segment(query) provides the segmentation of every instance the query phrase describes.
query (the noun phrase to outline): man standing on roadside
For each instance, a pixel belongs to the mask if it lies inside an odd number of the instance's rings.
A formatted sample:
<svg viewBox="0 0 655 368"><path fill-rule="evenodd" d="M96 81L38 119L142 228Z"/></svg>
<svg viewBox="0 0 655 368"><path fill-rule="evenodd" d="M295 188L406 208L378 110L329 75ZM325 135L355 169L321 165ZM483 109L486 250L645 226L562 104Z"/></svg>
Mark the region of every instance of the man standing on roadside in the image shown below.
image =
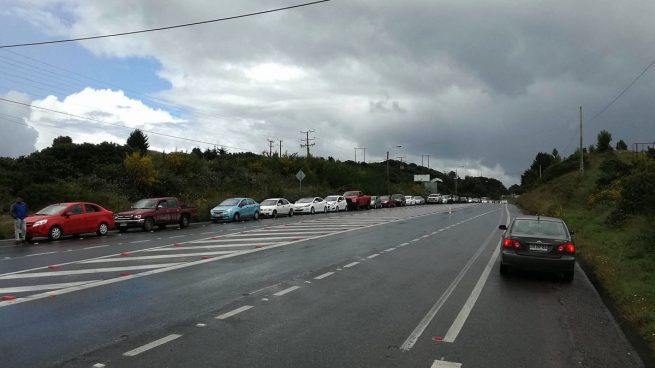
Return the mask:
<svg viewBox="0 0 655 368"><path fill-rule="evenodd" d="M15 236L16 243L24 242L26 238L26 223L25 218L27 217L28 209L27 204L24 202L22 197L18 196L15 201L11 206L10 212L14 222Z"/></svg>

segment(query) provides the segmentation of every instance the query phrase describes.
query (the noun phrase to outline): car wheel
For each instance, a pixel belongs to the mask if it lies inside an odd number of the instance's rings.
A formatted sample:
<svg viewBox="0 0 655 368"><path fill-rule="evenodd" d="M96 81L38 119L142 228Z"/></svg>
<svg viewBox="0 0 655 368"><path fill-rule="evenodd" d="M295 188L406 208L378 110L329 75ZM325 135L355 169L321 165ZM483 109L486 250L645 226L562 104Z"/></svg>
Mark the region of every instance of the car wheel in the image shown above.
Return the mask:
<svg viewBox="0 0 655 368"><path fill-rule="evenodd" d="M274 210L272 214L273 219L274 218L277 218L278 216L277 210Z"/></svg>
<svg viewBox="0 0 655 368"><path fill-rule="evenodd" d="M63 233L61 227L55 225L51 228L50 229L48 233L48 238L51 240L58 240L62 237Z"/></svg>
<svg viewBox="0 0 655 368"><path fill-rule="evenodd" d="M256 211L253 216L253 220L257 221L258 219L259 221L259 213L260 212Z"/></svg>
<svg viewBox="0 0 655 368"><path fill-rule="evenodd" d="M189 226L190 222L189 216L187 215L183 215L180 220L180 228L185 228Z"/></svg>
<svg viewBox="0 0 655 368"><path fill-rule="evenodd" d="M314 215L315 213L314 207L311 207L310 212L311 215Z"/></svg>
<svg viewBox="0 0 655 368"><path fill-rule="evenodd" d="M153 230L154 228L154 220L151 218L146 218L143 225L143 230L149 232Z"/></svg>
<svg viewBox="0 0 655 368"><path fill-rule="evenodd" d="M107 223L104 223L104 222L99 225L97 230L96 232L98 236L103 236L107 235L109 229Z"/></svg>
<svg viewBox="0 0 655 368"><path fill-rule="evenodd" d="M565 272L563 275L563 281L567 283L571 283L573 281L574 277L574 272L572 269L571 271Z"/></svg>
<svg viewBox="0 0 655 368"><path fill-rule="evenodd" d="M289 212L288 216L291 217L295 214L294 213L293 209L290 209Z"/></svg>
<svg viewBox="0 0 655 368"><path fill-rule="evenodd" d="M240 215L239 213L235 213L233 217L233 222L239 222L240 220Z"/></svg>
<svg viewBox="0 0 655 368"><path fill-rule="evenodd" d="M505 265L501 263L499 268L500 272L500 274L504 276L508 274L509 272L509 266Z"/></svg>

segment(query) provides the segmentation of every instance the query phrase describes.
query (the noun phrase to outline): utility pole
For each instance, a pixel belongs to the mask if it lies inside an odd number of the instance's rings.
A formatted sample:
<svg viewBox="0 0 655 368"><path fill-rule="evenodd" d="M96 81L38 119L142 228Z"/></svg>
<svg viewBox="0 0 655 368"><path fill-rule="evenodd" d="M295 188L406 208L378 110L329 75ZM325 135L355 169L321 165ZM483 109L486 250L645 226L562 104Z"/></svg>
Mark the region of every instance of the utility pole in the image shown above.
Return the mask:
<svg viewBox="0 0 655 368"><path fill-rule="evenodd" d="M282 157L282 144L283 140L280 139L279 142L279 157Z"/></svg>
<svg viewBox="0 0 655 368"><path fill-rule="evenodd" d="M275 140L268 139L269 145L269 157L272 157L272 148L274 141Z"/></svg>
<svg viewBox="0 0 655 368"><path fill-rule="evenodd" d="M391 195L390 191L389 182L389 151L387 151L386 158L386 172L387 190L387 194L390 195Z"/></svg>
<svg viewBox="0 0 655 368"><path fill-rule="evenodd" d="M583 123L582 106L580 106L580 144L579 148L580 158L580 174L584 174L583 150Z"/></svg>
<svg viewBox="0 0 655 368"><path fill-rule="evenodd" d="M424 166L425 168L424 163L424 157L427 157L427 167L429 170L430 166L429 160L431 155L421 155L422 157L422 162L421 166Z"/></svg>
<svg viewBox="0 0 655 368"><path fill-rule="evenodd" d="M366 150L368 148L364 147L355 147L355 161L357 164L357 151L359 150L363 150L364 158L363 162L366 162L365 156Z"/></svg>
<svg viewBox="0 0 655 368"><path fill-rule="evenodd" d="M307 156L308 157L310 157L310 148L311 146L315 146L315 143L310 143L310 141L314 141L316 139L314 138L309 139L309 134L315 132L315 130L311 129L307 131L300 131L301 134L306 134L306 138L302 139L300 139L306 143L302 144L301 143L301 148L306 148Z"/></svg>

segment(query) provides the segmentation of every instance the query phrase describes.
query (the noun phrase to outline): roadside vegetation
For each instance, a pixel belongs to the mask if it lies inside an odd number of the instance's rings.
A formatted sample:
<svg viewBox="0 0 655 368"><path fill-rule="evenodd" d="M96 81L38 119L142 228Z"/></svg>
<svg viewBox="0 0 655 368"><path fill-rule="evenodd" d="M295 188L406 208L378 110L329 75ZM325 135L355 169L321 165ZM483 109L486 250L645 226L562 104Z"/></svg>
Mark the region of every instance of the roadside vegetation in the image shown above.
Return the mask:
<svg viewBox="0 0 655 368"><path fill-rule="evenodd" d="M81 200L95 202L114 212L127 209L136 199L155 196L178 196L185 204L198 207L200 220L207 220L210 209L228 197L247 196L259 201L269 197L284 197L292 201L304 196L326 196L356 189L371 195L383 195L387 192L385 163L356 163L352 161L340 161L330 158L286 156L246 153L230 153L223 149L208 149L203 151L196 147L191 152L158 152L149 150L148 137L136 129L129 137L125 145L104 142L100 144L76 144L68 137L57 137L52 146L20 158L0 158L0 237L12 237L11 223L6 215L15 195L22 195L33 211L52 203ZM425 174L443 179L438 188L441 193L454 193L455 172L444 173L415 165L391 160L390 165L390 192L412 195L428 195L422 183L413 183L413 174ZM458 193L464 196L497 198L508 192L502 183L496 179L481 177L467 177L459 180ZM306 175L301 188L295 176L301 168Z"/></svg>
<svg viewBox="0 0 655 368"><path fill-rule="evenodd" d="M552 153L539 153L532 165L523 175L521 187L510 189L522 193L516 202L531 213L562 217L575 232L574 238L577 248L577 254L591 272L593 277L610 296L622 317L638 331L651 348L651 353L655 352L655 225L655 151L636 153L627 151L627 145L621 140L614 149L610 146L611 134L603 130L598 136L598 143L584 150L585 172L581 175L579 171L579 153L563 160ZM541 164L541 179L538 171Z"/></svg>

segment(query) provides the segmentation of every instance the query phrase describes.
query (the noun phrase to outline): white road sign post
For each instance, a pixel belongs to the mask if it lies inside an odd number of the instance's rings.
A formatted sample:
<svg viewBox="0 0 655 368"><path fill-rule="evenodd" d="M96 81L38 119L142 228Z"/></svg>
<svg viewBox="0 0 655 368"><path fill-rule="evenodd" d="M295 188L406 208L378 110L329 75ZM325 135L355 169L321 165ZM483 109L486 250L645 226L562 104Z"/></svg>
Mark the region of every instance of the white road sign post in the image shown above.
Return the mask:
<svg viewBox="0 0 655 368"><path fill-rule="evenodd" d="M301 170L300 169L296 175L296 178L299 180L300 184L300 190L302 190L302 180L306 177L305 173Z"/></svg>

